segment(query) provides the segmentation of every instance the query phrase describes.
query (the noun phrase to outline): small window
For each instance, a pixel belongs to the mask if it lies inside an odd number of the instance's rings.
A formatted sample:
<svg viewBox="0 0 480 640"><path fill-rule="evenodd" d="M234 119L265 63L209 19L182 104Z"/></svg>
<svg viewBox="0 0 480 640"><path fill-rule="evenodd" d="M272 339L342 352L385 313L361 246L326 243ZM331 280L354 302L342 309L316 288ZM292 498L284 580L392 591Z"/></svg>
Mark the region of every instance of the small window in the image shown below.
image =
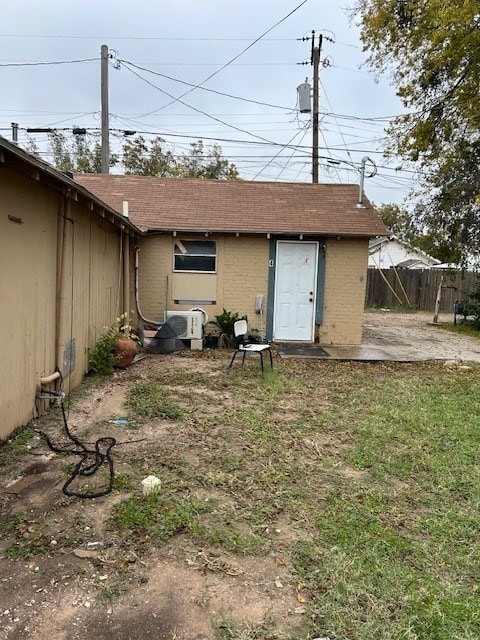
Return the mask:
<svg viewBox="0 0 480 640"><path fill-rule="evenodd" d="M205 272L216 273L216 242L205 240L175 240L174 247L174 271L186 271Z"/></svg>

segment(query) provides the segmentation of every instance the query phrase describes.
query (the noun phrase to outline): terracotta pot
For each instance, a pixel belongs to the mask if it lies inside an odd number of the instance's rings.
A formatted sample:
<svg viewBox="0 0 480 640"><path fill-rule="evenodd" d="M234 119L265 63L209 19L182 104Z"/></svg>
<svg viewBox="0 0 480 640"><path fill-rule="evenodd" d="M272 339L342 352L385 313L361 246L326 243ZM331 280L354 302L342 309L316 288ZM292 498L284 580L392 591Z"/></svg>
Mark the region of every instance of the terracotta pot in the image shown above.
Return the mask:
<svg viewBox="0 0 480 640"><path fill-rule="evenodd" d="M115 339L114 346L114 352L118 355L118 359L115 365L118 368L124 368L129 366L133 361L138 350L136 342L130 338L122 336L120 336Z"/></svg>

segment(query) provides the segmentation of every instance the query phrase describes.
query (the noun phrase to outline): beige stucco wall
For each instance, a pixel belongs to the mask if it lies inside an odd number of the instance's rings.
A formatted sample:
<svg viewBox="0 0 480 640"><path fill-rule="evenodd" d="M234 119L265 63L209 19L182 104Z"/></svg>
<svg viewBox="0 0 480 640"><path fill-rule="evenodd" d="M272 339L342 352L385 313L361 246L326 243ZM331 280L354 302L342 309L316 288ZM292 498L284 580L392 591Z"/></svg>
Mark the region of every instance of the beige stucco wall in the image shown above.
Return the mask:
<svg viewBox="0 0 480 640"><path fill-rule="evenodd" d="M367 270L368 250L368 239L329 239L326 243L326 255L323 323L318 329L319 343L326 345L330 344L341 345L359 345L361 341Z"/></svg>
<svg viewBox="0 0 480 640"><path fill-rule="evenodd" d="M103 327L116 317L119 285L119 231L111 224L97 217L74 201L66 212L73 222L66 221L64 235L59 218L65 204L63 195L20 173L2 167L0 175L0 288L3 338L0 353L0 439L4 439L17 427L29 422L46 404L35 400L40 378L53 373L56 367L64 368L65 347L74 342L75 355L73 372L64 379L64 390L68 392L80 383L87 367L87 348L93 345L102 332ZM59 237L64 237L63 284L60 291ZM57 362L56 349L56 334L58 328L62 358ZM20 218L22 223L10 221L8 215Z"/></svg>
<svg viewBox="0 0 480 640"><path fill-rule="evenodd" d="M142 313L148 319L162 322L166 306L170 310L187 310L195 306L202 305L211 320L224 309L248 316L250 328L260 328L260 320L254 309L256 295L264 294L264 310L267 304L268 264L269 241L264 237L256 237L213 235L208 238L217 242L217 274L177 274L173 272L173 244L175 239L170 235L159 235L140 239L139 268L139 300ZM175 304L176 299L188 298L195 291L197 296L188 304ZM203 239L192 234L178 235L180 239ZM203 300L210 300L211 291L215 291L215 304L205 304ZM188 281L194 281L194 286L187 286Z"/></svg>

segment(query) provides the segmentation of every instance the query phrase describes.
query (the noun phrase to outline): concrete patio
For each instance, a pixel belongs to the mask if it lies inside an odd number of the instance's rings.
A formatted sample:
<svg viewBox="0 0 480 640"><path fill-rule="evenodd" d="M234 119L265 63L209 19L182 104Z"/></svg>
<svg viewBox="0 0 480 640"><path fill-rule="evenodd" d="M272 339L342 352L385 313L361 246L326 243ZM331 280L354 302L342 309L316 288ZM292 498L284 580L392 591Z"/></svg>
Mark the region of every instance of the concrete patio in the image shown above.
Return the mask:
<svg viewBox="0 0 480 640"><path fill-rule="evenodd" d="M321 358L340 360L374 361L421 362L429 361L452 362L460 364L480 364L480 333L478 338L454 333L442 328L442 323L452 323L452 315L440 316L438 324L433 324L433 315L422 312L402 314L385 311L366 312L364 318L362 342L361 346L338 346L324 345L322 349L315 345L279 345L278 350L282 357Z"/></svg>

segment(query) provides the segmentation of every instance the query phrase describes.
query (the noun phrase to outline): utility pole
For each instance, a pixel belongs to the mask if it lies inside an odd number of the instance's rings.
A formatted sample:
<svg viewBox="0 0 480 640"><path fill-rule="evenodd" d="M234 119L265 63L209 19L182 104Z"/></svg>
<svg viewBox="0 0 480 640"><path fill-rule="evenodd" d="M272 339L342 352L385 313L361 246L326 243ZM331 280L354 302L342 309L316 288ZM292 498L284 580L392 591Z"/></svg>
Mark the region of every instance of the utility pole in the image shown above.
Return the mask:
<svg viewBox="0 0 480 640"><path fill-rule="evenodd" d="M107 45L102 45L101 48L101 174L109 174L109 124L108 81L108 65L109 57Z"/></svg>
<svg viewBox="0 0 480 640"><path fill-rule="evenodd" d="M319 69L323 39L323 35L319 33L318 40L316 44L315 31L312 31L311 37L303 37L302 40L312 40L310 63L305 62L299 63L304 65L309 64L313 66L313 99L312 132L313 136L312 145L312 183L318 183L319 171ZM301 113L312 113L311 103L310 86L306 78L305 83L297 87L300 110ZM328 59L321 62L324 67L330 66ZM330 38L326 37L326 39L333 42Z"/></svg>
<svg viewBox="0 0 480 640"><path fill-rule="evenodd" d="M319 67L322 43L322 33L318 38L318 46L315 46L315 31L312 31L312 42L311 63L313 67L313 103L312 126L313 131L312 152L312 183L318 184L319 178Z"/></svg>

